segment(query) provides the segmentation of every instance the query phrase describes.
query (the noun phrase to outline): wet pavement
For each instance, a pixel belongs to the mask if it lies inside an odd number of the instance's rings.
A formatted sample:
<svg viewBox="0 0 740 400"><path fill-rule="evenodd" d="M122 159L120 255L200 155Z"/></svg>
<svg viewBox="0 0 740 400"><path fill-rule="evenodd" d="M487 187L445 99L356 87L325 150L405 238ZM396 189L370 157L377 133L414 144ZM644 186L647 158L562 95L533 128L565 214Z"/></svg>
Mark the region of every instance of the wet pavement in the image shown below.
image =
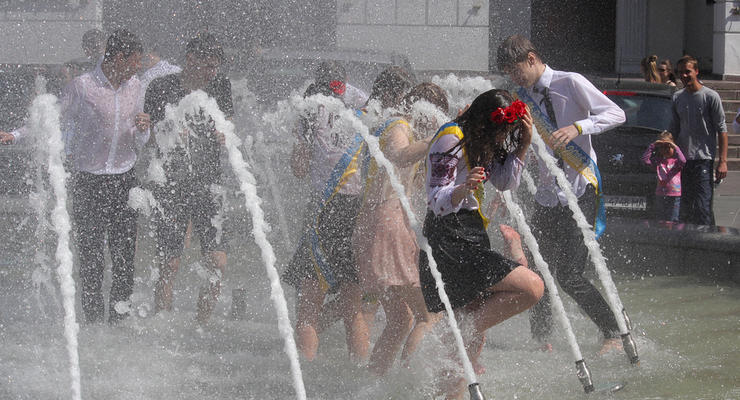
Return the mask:
<svg viewBox="0 0 740 400"><path fill-rule="evenodd" d="M715 189L714 200L714 208L716 225L721 226L733 227L740 229L740 197L740 171L729 171L726 179Z"/></svg>

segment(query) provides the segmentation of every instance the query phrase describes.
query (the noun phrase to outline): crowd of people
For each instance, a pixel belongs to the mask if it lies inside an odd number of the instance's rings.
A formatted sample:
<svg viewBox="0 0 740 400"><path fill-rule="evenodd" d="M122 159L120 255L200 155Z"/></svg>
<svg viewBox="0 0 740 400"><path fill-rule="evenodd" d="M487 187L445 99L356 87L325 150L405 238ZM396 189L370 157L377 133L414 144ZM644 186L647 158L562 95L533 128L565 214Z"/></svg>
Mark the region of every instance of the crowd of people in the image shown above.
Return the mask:
<svg viewBox="0 0 740 400"><path fill-rule="evenodd" d="M411 113L417 103L426 102L444 116L451 110L444 90L430 82L416 83L413 74L399 67L389 67L376 78L369 96L350 84L341 63L322 61L304 97L335 100L361 114L368 104L379 104L386 118L371 130L402 181L408 197L423 197L426 211L423 228L451 305L460 316L466 349L478 374L486 370L478 361L489 328L531 308L531 332L543 350L551 351L552 318L549 296L540 277L530 269L516 230L500 225L507 249L492 249L483 208L484 183L490 182L497 191L516 190L526 163L536 121L550 128L547 151L556 159L587 218L594 218L598 191L565 154L575 147L596 162L591 137L626 122L624 112L580 74L551 69L528 39L517 34L502 42L497 51L498 68L520 87L518 94L495 88L481 94L451 122ZM127 316L116 304L129 299L133 290L138 213L128 204L129 191L140 184L135 173L136 162L146 148L163 159L164 181L149 184L160 206L154 216L160 264L154 296L156 311L172 311L173 283L178 270L189 225L199 239L202 255L214 275L199 292L196 320L207 322L220 293L220 278L226 272L229 237L212 222L223 212L218 188L222 183L221 155L224 138L208 115L188 115L181 132L154 128L165 116L165 109L198 89L213 97L227 119L235 115L230 80L218 71L224 60L223 50L213 35L203 32L187 42L181 68L161 59L155 47L146 52L139 38L125 30L116 30L104 41L94 32L87 35L89 70L71 79L61 94L62 126L72 178L71 189L83 315L89 324L106 319L103 291L104 248L107 241L112 263L112 284L108 306L108 322L116 323ZM371 372L382 376L391 369L400 350L404 362L445 310L426 253L421 250L387 172L371 157L360 135L335 122L338 117L330 107L317 107L297 124L290 163L294 175L311 183L302 240L281 279L297 289L295 332L299 351L307 362L317 357L321 332L338 319L344 323L349 356L367 364ZM719 95L698 81L698 61L687 55L676 64L684 88L674 94L673 123L643 154L643 161L657 169L659 218L711 225L712 182L727 174L727 131ZM604 352L621 346L616 318L601 293L584 275L588 262L582 235L567 206L567 197L544 162L538 159L539 177L531 223L542 252L559 284L602 332ZM651 56L643 62L643 72L651 81L675 85L670 61ZM465 388L463 378L448 374L440 389L450 398L460 398ZM385 311L386 325L372 348L369 333L378 304ZM1 143L12 143L23 135L23 129L0 133ZM176 147L160 148L156 135L171 135ZM713 176L712 170L717 144L720 158Z"/></svg>

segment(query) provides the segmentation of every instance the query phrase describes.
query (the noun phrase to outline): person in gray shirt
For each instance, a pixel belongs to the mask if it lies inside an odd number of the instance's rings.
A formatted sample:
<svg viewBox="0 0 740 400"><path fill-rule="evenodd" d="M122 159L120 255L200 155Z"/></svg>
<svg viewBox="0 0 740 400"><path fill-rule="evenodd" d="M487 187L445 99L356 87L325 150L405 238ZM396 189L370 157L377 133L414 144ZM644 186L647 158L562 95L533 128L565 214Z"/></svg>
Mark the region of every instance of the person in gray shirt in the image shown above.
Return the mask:
<svg viewBox="0 0 740 400"><path fill-rule="evenodd" d="M704 225L714 225L714 214L712 209L713 187L712 170L719 142L719 157L714 178L717 182L727 176L727 160L728 138L724 112L719 94L713 90L702 85L698 79L698 62L694 57L687 55L678 60L677 68L680 78L684 85L684 89L677 91L673 97L673 116L670 130L677 138L676 142L688 160L682 172L682 194L679 220L683 222Z"/></svg>

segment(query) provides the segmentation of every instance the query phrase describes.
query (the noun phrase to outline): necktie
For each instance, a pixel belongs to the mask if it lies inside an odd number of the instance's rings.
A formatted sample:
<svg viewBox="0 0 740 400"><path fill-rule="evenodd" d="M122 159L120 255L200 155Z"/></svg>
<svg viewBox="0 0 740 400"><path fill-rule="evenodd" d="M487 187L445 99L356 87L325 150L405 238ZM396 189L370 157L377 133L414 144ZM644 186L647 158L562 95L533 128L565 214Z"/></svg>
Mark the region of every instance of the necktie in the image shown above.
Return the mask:
<svg viewBox="0 0 740 400"><path fill-rule="evenodd" d="M548 117L553 126L557 129L557 123L551 98L548 87L544 87L537 89L535 86L534 91L542 95L543 96L540 101L540 105L544 104Z"/></svg>
<svg viewBox="0 0 740 400"><path fill-rule="evenodd" d="M555 129L557 129L557 123L553 106L551 98L548 87L537 88L535 87L533 91L542 95L542 99L540 101L540 105L544 104L546 112L550 121ZM557 160L557 165L562 169L564 165L563 159L555 152L555 156Z"/></svg>

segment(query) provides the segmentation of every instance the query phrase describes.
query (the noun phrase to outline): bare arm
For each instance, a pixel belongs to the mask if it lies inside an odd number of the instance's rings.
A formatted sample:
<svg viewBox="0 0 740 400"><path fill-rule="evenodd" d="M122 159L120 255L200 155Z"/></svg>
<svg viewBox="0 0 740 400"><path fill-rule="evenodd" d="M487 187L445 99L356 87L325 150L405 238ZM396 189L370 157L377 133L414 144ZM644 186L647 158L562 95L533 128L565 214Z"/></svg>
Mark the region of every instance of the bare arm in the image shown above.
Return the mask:
<svg viewBox="0 0 740 400"><path fill-rule="evenodd" d="M722 179L726 178L728 169L727 164L728 142L728 136L727 132L723 132L718 134L719 153L719 161L716 168L716 179Z"/></svg>

